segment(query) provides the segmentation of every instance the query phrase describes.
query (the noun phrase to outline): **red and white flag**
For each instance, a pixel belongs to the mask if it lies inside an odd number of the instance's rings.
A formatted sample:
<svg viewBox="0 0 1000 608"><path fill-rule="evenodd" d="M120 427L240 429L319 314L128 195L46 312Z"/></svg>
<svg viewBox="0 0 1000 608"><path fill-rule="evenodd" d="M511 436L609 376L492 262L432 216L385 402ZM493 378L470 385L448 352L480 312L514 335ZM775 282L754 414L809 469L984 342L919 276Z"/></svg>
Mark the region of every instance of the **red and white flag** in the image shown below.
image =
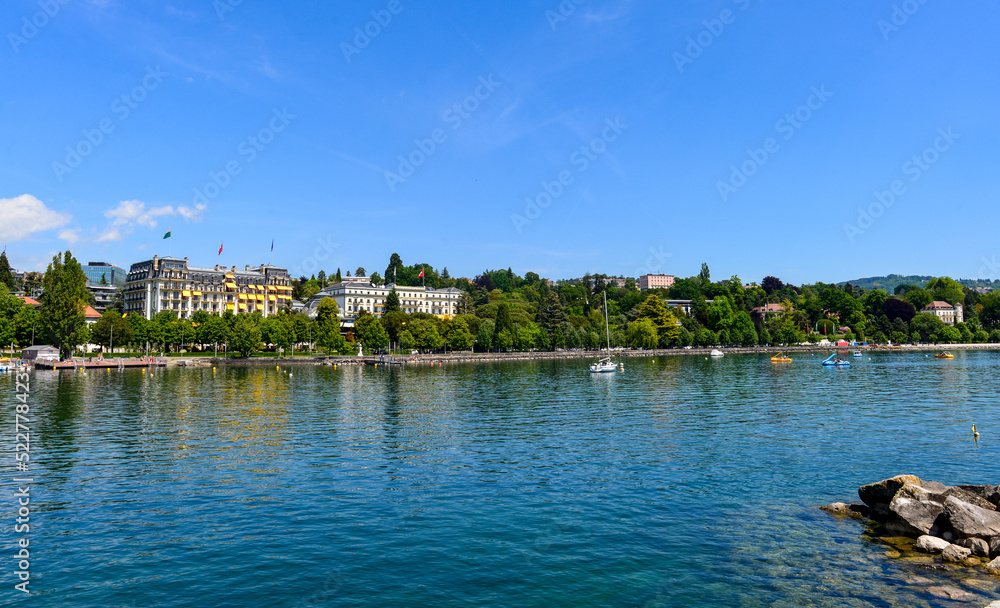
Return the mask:
<svg viewBox="0 0 1000 608"><path fill-rule="evenodd" d="M225 243L220 243L220 248L218 252L219 255L221 255L223 251L223 244Z"/></svg>
<svg viewBox="0 0 1000 608"><path fill-rule="evenodd" d="M424 276L424 271L422 268L418 276L418 278L423 278Z"/></svg>

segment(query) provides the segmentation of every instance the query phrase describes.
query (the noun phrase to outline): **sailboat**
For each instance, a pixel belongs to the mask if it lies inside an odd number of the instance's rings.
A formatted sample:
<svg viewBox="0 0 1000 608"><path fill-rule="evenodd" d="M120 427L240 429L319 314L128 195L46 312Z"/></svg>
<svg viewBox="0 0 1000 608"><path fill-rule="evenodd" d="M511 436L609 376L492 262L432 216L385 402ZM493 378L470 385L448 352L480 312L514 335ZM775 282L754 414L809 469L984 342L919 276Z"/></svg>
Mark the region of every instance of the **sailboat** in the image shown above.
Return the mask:
<svg viewBox="0 0 1000 608"><path fill-rule="evenodd" d="M609 356L601 359L597 362L590 365L590 373L606 373L615 372L617 368L616 364L612 362ZM608 352L610 356L610 334L607 311L606 290L604 293L604 309L606 324L606 329Z"/></svg>

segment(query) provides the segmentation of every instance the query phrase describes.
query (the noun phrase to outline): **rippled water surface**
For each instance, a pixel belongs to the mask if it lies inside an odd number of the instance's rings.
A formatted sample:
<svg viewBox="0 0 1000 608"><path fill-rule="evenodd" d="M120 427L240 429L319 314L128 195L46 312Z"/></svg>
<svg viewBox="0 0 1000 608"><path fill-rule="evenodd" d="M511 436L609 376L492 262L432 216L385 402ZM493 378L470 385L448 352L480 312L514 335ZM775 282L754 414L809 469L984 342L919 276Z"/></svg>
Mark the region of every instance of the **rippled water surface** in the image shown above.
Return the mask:
<svg viewBox="0 0 1000 608"><path fill-rule="evenodd" d="M382 369L368 368L236 368L74 373L35 372L32 376L32 605L60 607L553 606L957 606L928 592L929 586L947 584L975 593L975 606L1000 598L1000 581L890 558L861 522L836 519L814 508L832 501L856 501L858 485L905 472L948 483L1000 483L999 353L969 352L947 362L915 353L872 354L847 369L822 368L820 355L797 355L792 365L773 365L761 355L626 360L625 372L591 377L583 360ZM14 383L9 375L0 377L6 429L13 428ZM7 488L14 473L12 431L2 437ZM0 505L6 522L12 522L14 505L9 491ZM13 576L6 573L2 598L13 598ZM972 441L973 422L983 435ZM12 572L10 557L0 571Z"/></svg>

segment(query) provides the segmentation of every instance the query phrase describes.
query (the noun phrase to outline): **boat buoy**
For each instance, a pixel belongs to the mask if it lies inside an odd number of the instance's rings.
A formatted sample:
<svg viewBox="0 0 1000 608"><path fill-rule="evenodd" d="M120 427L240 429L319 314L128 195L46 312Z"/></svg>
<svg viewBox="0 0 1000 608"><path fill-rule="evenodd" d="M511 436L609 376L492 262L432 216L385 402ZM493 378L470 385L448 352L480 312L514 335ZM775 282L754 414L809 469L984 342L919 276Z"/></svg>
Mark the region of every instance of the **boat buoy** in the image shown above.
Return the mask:
<svg viewBox="0 0 1000 608"><path fill-rule="evenodd" d="M146 373L146 369L142 369L142 373L144 374Z"/></svg>
<svg viewBox="0 0 1000 608"><path fill-rule="evenodd" d="M280 371L280 369L277 365L276 367L276 371Z"/></svg>
<svg viewBox="0 0 1000 608"><path fill-rule="evenodd" d="M973 423L972 428L974 438L979 438L980 434L979 433L976 429L976 425L974 424Z"/></svg>

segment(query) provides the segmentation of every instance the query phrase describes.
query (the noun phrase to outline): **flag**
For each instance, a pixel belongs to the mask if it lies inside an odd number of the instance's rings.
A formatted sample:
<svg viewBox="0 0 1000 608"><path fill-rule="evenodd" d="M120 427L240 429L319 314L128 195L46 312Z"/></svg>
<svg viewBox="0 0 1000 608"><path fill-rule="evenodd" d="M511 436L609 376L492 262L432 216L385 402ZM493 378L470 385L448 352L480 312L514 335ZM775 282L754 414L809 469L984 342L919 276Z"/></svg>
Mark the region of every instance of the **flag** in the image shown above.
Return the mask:
<svg viewBox="0 0 1000 608"><path fill-rule="evenodd" d="M163 237L163 239L167 239L171 237L171 234L172 228L169 228L168 230Z"/></svg>
<svg viewBox="0 0 1000 608"><path fill-rule="evenodd" d="M272 238L271 248L271 252L273 252L274 245L274 241Z"/></svg>
<svg viewBox="0 0 1000 608"><path fill-rule="evenodd" d="M422 268L418 276L418 278L423 278L424 276L424 271Z"/></svg>
<svg viewBox="0 0 1000 608"><path fill-rule="evenodd" d="M225 243L220 243L220 247L218 253L220 255L222 254L223 250L223 244Z"/></svg>

